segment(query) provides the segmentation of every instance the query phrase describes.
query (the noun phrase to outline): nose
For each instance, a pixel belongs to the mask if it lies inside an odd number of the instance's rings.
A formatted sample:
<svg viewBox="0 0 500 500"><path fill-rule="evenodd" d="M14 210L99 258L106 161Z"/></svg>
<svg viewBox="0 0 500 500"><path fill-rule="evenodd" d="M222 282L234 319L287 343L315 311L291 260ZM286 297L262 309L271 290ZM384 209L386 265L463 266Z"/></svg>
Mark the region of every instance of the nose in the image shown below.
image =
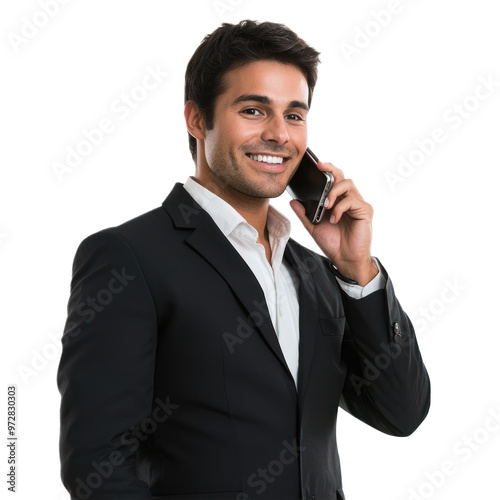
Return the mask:
<svg viewBox="0 0 500 500"><path fill-rule="evenodd" d="M262 134L262 140L269 142L274 142L280 145L287 143L289 139L289 134L287 125L286 121L284 117L278 115L274 115L267 120L265 128Z"/></svg>

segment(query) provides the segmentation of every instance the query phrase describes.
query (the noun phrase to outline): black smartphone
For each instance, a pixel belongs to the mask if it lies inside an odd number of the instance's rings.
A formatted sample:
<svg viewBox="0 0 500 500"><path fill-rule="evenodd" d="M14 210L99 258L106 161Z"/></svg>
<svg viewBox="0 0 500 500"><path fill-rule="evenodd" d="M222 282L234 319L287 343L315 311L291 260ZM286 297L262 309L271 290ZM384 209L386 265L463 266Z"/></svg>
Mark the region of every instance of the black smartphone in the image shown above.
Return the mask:
<svg viewBox="0 0 500 500"><path fill-rule="evenodd" d="M306 215L312 223L317 224L321 222L324 212L324 202L334 182L333 175L329 172L325 172L318 169L317 164L319 160L308 147L296 171L290 180L286 189L294 199L296 199L304 205Z"/></svg>

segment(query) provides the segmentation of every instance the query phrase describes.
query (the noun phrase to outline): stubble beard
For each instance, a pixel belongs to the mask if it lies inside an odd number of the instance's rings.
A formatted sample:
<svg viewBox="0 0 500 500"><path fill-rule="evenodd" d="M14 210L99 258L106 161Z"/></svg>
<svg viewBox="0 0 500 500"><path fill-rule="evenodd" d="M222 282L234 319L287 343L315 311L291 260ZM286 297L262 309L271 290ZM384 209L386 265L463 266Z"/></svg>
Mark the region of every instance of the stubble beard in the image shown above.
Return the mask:
<svg viewBox="0 0 500 500"><path fill-rule="evenodd" d="M265 199L278 197L285 191L288 179L286 171L280 174L262 171L259 176L259 181L257 182L251 180L246 172L257 172L249 166L244 168L241 164L243 160L230 151L225 154L221 151L216 151L213 157L210 166L211 174L218 186L224 190L233 190L250 197Z"/></svg>

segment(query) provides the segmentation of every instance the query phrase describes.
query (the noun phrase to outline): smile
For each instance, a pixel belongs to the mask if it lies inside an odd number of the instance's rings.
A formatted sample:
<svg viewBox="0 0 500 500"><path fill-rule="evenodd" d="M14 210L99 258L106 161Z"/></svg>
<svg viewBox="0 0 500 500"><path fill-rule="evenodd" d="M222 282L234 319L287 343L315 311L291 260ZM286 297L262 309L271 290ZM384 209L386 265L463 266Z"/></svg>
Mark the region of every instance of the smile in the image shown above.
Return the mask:
<svg viewBox="0 0 500 500"><path fill-rule="evenodd" d="M262 162L270 164L282 164L283 162L288 160L288 158L286 158L279 156L268 155L254 154L247 154L250 158L256 161Z"/></svg>

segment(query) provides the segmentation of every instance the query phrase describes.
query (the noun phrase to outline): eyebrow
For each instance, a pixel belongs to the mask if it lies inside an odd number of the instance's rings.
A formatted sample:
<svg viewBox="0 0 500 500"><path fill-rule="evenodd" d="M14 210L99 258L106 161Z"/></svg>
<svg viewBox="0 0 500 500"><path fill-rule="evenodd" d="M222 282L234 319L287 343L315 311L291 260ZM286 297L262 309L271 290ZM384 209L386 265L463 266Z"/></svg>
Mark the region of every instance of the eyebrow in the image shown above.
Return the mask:
<svg viewBox="0 0 500 500"><path fill-rule="evenodd" d="M239 103L244 102L250 101L259 102L263 104L270 105L272 101L266 96L255 94L243 94L233 101L232 106L233 106ZM289 103L288 108L300 108L306 111L310 109L308 105L302 101L294 100Z"/></svg>

